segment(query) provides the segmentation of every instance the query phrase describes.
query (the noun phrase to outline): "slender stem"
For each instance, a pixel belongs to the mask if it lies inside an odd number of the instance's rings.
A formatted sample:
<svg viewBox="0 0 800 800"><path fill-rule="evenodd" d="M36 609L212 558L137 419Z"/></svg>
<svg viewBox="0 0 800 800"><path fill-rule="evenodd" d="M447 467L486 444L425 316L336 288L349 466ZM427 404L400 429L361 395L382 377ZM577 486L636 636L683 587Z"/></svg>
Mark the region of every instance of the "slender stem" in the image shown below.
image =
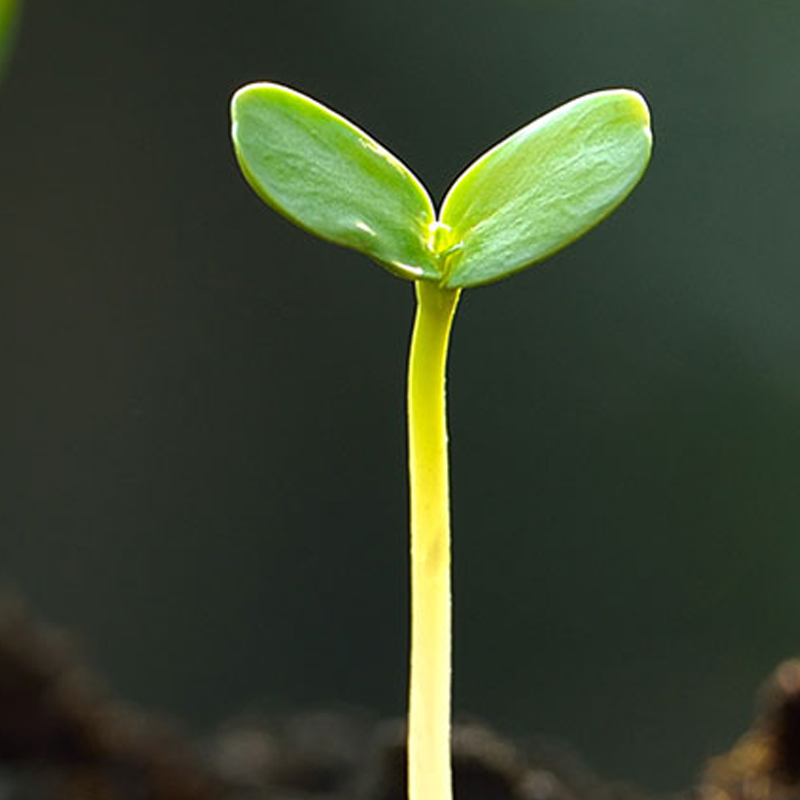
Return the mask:
<svg viewBox="0 0 800 800"><path fill-rule="evenodd" d="M450 749L451 641L450 529L445 386L446 365L449 336L460 290L446 290L424 280L416 283L417 309L411 342L408 375L408 423L411 533L411 640L408 745L408 800L452 800L452 785Z"/></svg>

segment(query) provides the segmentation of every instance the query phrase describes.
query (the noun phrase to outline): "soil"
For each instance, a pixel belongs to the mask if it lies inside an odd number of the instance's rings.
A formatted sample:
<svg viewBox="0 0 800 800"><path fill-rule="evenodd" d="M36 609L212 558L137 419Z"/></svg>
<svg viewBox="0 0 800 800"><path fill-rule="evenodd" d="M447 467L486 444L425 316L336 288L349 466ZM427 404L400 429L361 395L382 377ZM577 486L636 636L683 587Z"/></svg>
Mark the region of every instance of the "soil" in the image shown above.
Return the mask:
<svg viewBox="0 0 800 800"><path fill-rule="evenodd" d="M362 716L325 713L299 716L276 724L268 720L234 720L223 725L213 736L198 742L183 734L176 724L132 707L112 695L84 664L68 636L36 622L18 602L0 599L0 800L378 800L406 800L404 726L400 721L376 721ZM635 787L603 782L562 747L517 745L478 722L462 721L453 726L453 757L456 800L645 800L649 794ZM751 728L730 752L714 759L704 768L698 785L681 794L680 799L717 800L800 800L800 660L780 664L762 691L760 711Z"/></svg>

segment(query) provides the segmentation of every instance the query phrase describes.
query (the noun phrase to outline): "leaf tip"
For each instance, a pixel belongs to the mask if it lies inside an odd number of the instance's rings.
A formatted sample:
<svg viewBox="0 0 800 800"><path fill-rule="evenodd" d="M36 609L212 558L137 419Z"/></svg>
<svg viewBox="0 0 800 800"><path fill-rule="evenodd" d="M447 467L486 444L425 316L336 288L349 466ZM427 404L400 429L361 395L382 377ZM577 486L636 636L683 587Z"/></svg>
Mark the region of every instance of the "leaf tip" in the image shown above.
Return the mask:
<svg viewBox="0 0 800 800"><path fill-rule="evenodd" d="M628 89L624 89L619 92L627 98L633 118L637 120L641 125L646 136L652 141L652 122L650 109L644 97L637 91Z"/></svg>

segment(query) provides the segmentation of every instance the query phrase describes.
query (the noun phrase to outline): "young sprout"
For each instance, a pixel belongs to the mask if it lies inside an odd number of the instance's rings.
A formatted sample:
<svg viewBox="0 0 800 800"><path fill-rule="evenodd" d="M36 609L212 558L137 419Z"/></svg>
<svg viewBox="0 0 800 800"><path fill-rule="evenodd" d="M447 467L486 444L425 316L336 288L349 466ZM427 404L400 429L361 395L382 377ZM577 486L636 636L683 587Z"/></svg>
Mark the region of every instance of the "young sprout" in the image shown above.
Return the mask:
<svg viewBox="0 0 800 800"><path fill-rule="evenodd" d="M398 277L415 283L417 306L410 347L407 392L410 497L412 621L408 726L408 787L410 800L450 800L452 794L450 751L451 635L450 534L447 440L444 384L449 333L461 290L496 281L548 257L591 229L623 201L644 173L650 157L652 141L648 108L641 95L629 90L607 90L580 97L539 118L490 149L462 173L447 192L438 214L424 186L402 162L349 121L317 102L289 88L271 83L256 83L240 89L232 99L232 137L238 162L249 184L267 204L310 233L364 253Z"/></svg>

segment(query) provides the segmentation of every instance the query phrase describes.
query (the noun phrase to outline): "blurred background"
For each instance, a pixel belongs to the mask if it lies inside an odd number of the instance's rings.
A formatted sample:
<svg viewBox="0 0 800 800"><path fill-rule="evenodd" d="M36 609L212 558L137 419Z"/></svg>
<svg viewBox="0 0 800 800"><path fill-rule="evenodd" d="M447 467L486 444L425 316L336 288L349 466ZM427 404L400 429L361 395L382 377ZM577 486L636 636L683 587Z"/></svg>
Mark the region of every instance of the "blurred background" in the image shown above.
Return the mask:
<svg viewBox="0 0 800 800"><path fill-rule="evenodd" d="M800 5L794 0L261 0L139 2L36 0L28 3L13 57L0 89L0 342L0 584L23 595L42 618L70 628L119 694L208 731L223 717L254 707L274 716L304 709L353 707L396 716L405 709L408 599L403 371L413 309L412 289L363 257L312 239L265 208L242 181L230 152L227 103L234 89L256 79L278 80L313 95L359 123L411 165L438 200L460 170L487 147L549 108L589 90L627 85L646 94L653 111L656 146L650 171L627 204L595 232L545 264L503 283L466 292L458 316L449 368L455 540L455 709L522 738L543 734L568 741L602 774L668 790L689 785L703 759L729 746L750 720L755 689L778 661L800 651L800 292L798 202L800 195Z"/></svg>

